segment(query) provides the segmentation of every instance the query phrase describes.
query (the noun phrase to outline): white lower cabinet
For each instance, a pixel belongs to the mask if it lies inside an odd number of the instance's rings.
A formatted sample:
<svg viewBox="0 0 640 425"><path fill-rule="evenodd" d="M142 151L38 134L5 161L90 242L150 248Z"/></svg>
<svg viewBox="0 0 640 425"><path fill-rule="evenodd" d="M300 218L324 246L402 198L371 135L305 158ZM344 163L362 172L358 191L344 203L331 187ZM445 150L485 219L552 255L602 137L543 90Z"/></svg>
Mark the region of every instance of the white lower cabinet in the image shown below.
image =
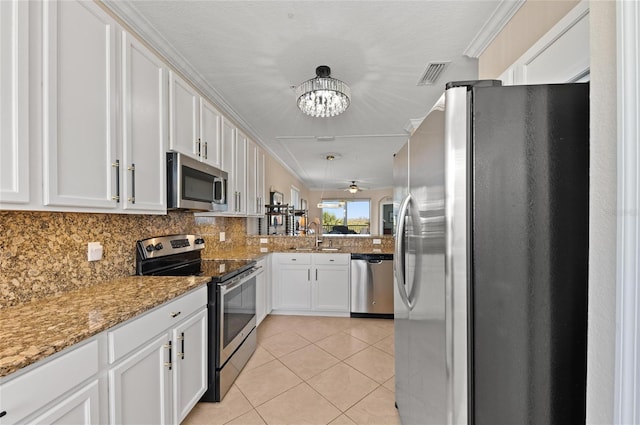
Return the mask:
<svg viewBox="0 0 640 425"><path fill-rule="evenodd" d="M176 341L176 354L174 363L175 377L173 381L173 413L172 422L178 424L185 418L207 389L207 340L207 312L206 307L178 326L173 331L173 341Z"/></svg>
<svg viewBox="0 0 640 425"><path fill-rule="evenodd" d="M180 424L207 389L208 351L207 320L207 287L203 286L109 330L101 333L12 375L0 378L0 425L21 423L34 424L100 424L108 422L112 424Z"/></svg>
<svg viewBox="0 0 640 425"><path fill-rule="evenodd" d="M61 425L76 424L100 424L98 407L99 405L99 381L96 379L76 392L62 400L53 407L45 410L43 414L32 421L27 423L40 424L57 424Z"/></svg>
<svg viewBox="0 0 640 425"><path fill-rule="evenodd" d="M109 370L109 396L110 424L179 424L207 389L207 288L203 287L164 305L109 332L109 357L113 365ZM139 341L147 341L140 345Z"/></svg>
<svg viewBox="0 0 640 425"><path fill-rule="evenodd" d="M344 315L349 314L349 254L333 254L315 253L310 254L290 253L275 253L273 280L274 290L274 301L273 310L277 313L284 313Z"/></svg>
<svg viewBox="0 0 640 425"><path fill-rule="evenodd" d="M269 270L269 257L261 258L256 261L256 266L259 270L256 276L256 325L259 325L271 311L271 282Z"/></svg>
<svg viewBox="0 0 640 425"><path fill-rule="evenodd" d="M170 403L169 370L165 363L168 363L168 348L169 334L163 334L142 346L134 353L109 371L109 389L110 423L115 424L140 424L144 423L169 424Z"/></svg>
<svg viewBox="0 0 640 425"><path fill-rule="evenodd" d="M69 423L96 424L100 423L100 402L98 392L99 370L99 339L94 337L89 342L80 344L63 351L53 359L44 361L30 370L14 378L10 378L0 385L0 412L4 414L0 418L0 424L5 425L19 423Z"/></svg>

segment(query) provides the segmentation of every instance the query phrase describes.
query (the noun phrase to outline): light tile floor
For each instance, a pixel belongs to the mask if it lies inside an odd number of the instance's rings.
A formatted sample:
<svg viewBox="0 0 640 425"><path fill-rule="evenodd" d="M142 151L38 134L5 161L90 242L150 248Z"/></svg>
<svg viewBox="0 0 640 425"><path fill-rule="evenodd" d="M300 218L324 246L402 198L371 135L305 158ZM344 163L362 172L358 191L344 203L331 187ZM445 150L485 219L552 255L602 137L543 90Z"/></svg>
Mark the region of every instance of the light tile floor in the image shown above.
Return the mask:
<svg viewBox="0 0 640 425"><path fill-rule="evenodd" d="M256 351L221 403L198 403L183 423L184 425L217 424L250 425L321 425L393 425L401 424L394 404L394 329L392 320L372 319L269 315L258 328L258 345Z"/></svg>

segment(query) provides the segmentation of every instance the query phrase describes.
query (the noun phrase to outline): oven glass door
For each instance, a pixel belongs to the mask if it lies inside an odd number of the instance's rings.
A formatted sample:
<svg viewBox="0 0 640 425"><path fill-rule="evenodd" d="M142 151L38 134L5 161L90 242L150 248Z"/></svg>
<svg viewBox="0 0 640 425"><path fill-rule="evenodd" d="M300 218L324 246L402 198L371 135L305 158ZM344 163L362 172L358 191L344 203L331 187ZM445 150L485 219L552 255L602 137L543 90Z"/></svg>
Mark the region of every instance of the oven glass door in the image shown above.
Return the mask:
<svg viewBox="0 0 640 425"><path fill-rule="evenodd" d="M218 305L220 309L219 320L219 362L218 367L221 367L231 355L244 340L251 330L255 328L256 318L256 280L255 273L253 272L248 276L243 277L233 281L227 285L219 285L219 292L220 296Z"/></svg>

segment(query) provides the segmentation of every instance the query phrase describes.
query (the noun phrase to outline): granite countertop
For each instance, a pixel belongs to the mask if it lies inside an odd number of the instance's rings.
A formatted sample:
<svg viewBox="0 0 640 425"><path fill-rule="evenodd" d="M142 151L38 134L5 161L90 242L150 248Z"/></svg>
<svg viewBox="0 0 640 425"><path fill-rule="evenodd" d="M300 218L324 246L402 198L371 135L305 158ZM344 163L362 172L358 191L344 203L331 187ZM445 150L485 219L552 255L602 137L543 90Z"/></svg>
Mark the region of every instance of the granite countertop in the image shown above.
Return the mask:
<svg viewBox="0 0 640 425"><path fill-rule="evenodd" d="M196 288L206 284L211 278L194 276L184 277L130 276L95 285L55 296L26 303L0 310L0 340L2 344L0 351L0 377L6 376L16 371L136 316Z"/></svg>

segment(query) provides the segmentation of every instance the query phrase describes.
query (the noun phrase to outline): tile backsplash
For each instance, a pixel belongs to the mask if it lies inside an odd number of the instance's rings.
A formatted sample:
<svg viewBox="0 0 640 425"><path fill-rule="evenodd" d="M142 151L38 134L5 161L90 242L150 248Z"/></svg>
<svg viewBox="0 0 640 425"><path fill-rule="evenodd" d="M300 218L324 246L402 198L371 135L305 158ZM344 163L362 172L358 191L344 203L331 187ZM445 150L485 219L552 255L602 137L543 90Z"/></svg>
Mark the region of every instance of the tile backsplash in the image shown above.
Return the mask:
<svg viewBox="0 0 640 425"><path fill-rule="evenodd" d="M195 217L191 212L171 212L166 215L141 215L8 211L0 211L0 308L6 307L95 284L119 277L135 274L135 242L140 239L161 235L184 233L201 234L207 242L203 258L214 258L224 251L245 246L246 219L225 217ZM92 262L87 261L87 242L100 242L104 248L103 260ZM225 232L225 242L219 242L220 231Z"/></svg>

